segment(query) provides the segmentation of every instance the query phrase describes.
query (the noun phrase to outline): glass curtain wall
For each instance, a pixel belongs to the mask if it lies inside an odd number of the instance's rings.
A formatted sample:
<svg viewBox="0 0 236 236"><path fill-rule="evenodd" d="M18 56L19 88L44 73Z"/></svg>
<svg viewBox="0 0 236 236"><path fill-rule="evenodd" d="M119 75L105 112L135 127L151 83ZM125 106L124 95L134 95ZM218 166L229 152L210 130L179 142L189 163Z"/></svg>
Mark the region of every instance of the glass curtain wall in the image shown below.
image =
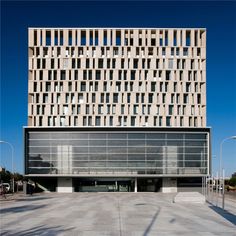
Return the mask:
<svg viewBox="0 0 236 236"><path fill-rule="evenodd" d="M137 175L141 174L166 175L187 175L207 174L208 166L208 133L197 133L183 132L179 133L169 132L74 132L62 132L57 131L45 132L46 131L38 132L30 131L27 136L27 141L28 145L26 155L26 174L67 174L71 175L96 174L118 174Z"/></svg>

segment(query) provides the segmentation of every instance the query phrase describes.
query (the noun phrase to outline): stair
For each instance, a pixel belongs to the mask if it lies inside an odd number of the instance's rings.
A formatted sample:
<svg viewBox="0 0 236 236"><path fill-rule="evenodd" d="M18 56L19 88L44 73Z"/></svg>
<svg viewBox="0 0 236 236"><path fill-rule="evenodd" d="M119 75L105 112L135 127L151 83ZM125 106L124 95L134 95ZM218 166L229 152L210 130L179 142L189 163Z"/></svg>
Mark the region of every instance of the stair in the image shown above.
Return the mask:
<svg viewBox="0 0 236 236"><path fill-rule="evenodd" d="M42 184L37 183L37 187L41 189L45 192L50 192L48 189L41 185Z"/></svg>

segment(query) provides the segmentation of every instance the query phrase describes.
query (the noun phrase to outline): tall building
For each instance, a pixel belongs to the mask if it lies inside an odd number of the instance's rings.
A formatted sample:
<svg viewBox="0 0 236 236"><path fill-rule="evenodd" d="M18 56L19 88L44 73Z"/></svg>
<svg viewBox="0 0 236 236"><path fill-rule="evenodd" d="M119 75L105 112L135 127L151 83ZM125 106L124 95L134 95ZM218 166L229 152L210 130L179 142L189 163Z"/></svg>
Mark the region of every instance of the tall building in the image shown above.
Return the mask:
<svg viewBox="0 0 236 236"><path fill-rule="evenodd" d="M173 192L200 188L202 178L210 174L210 129L206 127L206 29L195 29L105 28L29 28L29 43L28 47L29 63L28 82L28 126L24 128L25 138L25 175L37 182L44 189L61 192L84 191L154 191Z"/></svg>

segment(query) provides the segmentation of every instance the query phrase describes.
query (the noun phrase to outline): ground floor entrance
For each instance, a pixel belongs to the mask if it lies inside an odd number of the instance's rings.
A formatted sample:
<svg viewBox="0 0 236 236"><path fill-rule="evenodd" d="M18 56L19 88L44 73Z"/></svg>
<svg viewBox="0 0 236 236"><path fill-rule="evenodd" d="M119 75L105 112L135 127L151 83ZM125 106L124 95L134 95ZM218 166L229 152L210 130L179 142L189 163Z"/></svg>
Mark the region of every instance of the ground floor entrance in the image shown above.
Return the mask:
<svg viewBox="0 0 236 236"><path fill-rule="evenodd" d="M166 177L105 177L55 177L51 178L47 177L33 177L29 180L36 182L35 183L37 187L37 191L43 191L68 193L73 192L164 192L166 193L171 192L194 191L201 192L202 182L202 177L190 177L186 178Z"/></svg>
<svg viewBox="0 0 236 236"><path fill-rule="evenodd" d="M127 178L115 178L117 179L111 178L75 178L73 179L73 183L74 191L77 192L133 192L134 190L134 180Z"/></svg>

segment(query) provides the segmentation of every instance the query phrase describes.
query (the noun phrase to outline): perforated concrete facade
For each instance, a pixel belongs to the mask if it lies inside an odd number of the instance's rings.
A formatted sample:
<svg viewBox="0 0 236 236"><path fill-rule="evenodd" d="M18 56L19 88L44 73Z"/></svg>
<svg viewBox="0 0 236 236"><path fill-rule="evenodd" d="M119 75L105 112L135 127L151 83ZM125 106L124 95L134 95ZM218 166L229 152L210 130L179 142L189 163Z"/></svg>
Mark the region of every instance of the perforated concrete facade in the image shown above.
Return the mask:
<svg viewBox="0 0 236 236"><path fill-rule="evenodd" d="M28 126L120 126L177 127L206 127L206 29L150 29L142 28L138 29L122 28L29 28L29 79L28 102Z"/></svg>

